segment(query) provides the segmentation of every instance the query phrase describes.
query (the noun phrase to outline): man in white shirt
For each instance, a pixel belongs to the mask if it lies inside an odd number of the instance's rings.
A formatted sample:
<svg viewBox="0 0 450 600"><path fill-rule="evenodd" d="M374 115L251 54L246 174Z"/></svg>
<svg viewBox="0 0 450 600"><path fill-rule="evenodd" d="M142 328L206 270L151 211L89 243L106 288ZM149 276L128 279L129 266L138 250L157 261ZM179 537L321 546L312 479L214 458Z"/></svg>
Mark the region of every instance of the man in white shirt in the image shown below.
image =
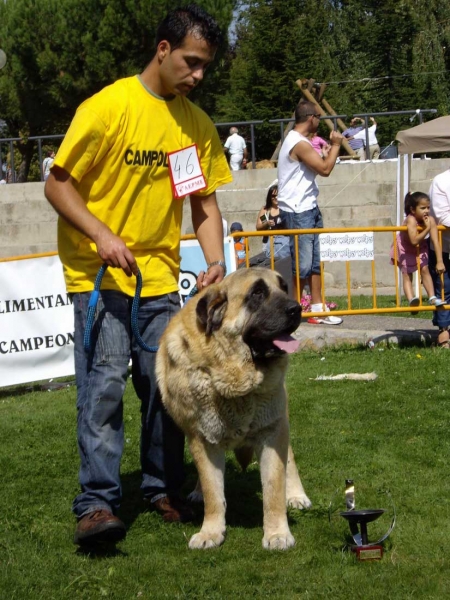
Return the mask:
<svg viewBox="0 0 450 600"><path fill-rule="evenodd" d="M450 228L450 169L434 177L429 191L430 201L430 213L435 219L437 224ZM441 298L442 288L442 280L444 287L444 299L448 305L450 302L450 261L449 257L450 249L450 230L442 232L442 255L445 268L445 272L441 275L436 271L436 255L431 243L429 258L429 266L434 285L436 297ZM439 328L438 341L438 346L445 348L450 348L449 334L450 324L450 311L446 310L440 310L433 313L433 324Z"/></svg>
<svg viewBox="0 0 450 600"><path fill-rule="evenodd" d="M321 116L316 105L311 102L302 102L297 105L295 112L295 126L287 135L281 147L278 162L278 204L281 216L287 229L318 229L323 228L322 216L318 206L317 199L319 192L315 179L317 174L326 177L330 175L338 157L343 135L335 130L330 133L330 148L321 156L315 151L308 136L317 131ZM311 312L326 312L327 306L322 304L319 236L315 234L303 234L298 236L300 297L307 282L311 292ZM328 316L324 318L316 316L308 320L312 323L335 324L342 324L342 318ZM296 286L296 258L295 237L291 235L290 246L294 279L294 286Z"/></svg>
<svg viewBox="0 0 450 600"><path fill-rule="evenodd" d="M239 135L237 127L230 127L230 135L227 139L224 145L225 151L230 155L230 167L232 171L237 171L244 167L247 161L247 152L246 143L243 137Z"/></svg>
<svg viewBox="0 0 450 600"><path fill-rule="evenodd" d="M366 150L366 159L378 159L380 155L380 147L377 140L376 135L377 124L374 118L370 117L372 124L368 129L369 145L369 151ZM366 144L366 129L364 128L353 136L347 139L351 140L362 140L365 146Z"/></svg>

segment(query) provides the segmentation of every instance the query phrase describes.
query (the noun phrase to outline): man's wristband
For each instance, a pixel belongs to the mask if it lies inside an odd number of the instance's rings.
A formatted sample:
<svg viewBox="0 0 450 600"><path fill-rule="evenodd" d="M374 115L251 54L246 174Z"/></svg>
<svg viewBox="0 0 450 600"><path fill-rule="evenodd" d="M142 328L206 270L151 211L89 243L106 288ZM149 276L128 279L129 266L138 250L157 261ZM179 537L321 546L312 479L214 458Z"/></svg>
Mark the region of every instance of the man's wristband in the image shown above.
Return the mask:
<svg viewBox="0 0 450 600"><path fill-rule="evenodd" d="M227 273L227 269L226 264L224 261L220 260L216 261L209 263L207 265L208 270L210 267L218 265L222 267L224 271L224 277Z"/></svg>

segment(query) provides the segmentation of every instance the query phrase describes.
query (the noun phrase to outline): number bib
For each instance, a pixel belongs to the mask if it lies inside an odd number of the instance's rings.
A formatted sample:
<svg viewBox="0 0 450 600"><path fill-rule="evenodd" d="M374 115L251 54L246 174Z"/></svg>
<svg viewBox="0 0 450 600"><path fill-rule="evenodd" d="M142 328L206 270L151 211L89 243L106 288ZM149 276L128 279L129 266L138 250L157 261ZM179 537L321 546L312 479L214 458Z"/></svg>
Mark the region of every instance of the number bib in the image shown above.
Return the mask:
<svg viewBox="0 0 450 600"><path fill-rule="evenodd" d="M179 199L203 189L207 188L206 180L203 174L198 156L197 145L194 144L186 148L176 151L168 153L169 167L169 173L175 198Z"/></svg>

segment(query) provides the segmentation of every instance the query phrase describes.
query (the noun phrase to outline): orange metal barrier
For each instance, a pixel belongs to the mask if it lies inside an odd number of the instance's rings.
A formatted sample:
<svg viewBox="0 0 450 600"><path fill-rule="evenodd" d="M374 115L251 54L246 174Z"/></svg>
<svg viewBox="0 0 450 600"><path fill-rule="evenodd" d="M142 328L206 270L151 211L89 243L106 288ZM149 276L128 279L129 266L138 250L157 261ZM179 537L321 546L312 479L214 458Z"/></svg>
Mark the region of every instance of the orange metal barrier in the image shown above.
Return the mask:
<svg viewBox="0 0 450 600"><path fill-rule="evenodd" d="M273 254L273 235L294 235L296 252L295 258L296 270L296 278L295 287L298 301L300 302L299 270L300 258L298 251L298 236L306 234L349 233L368 232L381 233L392 232L392 242L394 246L394 260L397 261L397 251L396 236L397 232L407 230L407 226L388 226L382 227L334 228L294 230L278 230L238 232L229 235L234 238L244 238L246 258L245 266L250 268L249 238L269 236L271 254L270 269L275 270L275 262ZM372 282L372 308L352 309L352 297L350 261L346 261L347 299L348 308L340 310L333 310L333 315L348 315L394 313L411 312L411 306L401 306L401 298L399 270L395 265L391 267L394 271L396 306L392 308L377 307L377 294L375 260L371 260ZM0 258L1 262L57 255L57 251L45 253L4 258ZM437 309L433 306L422 304L422 286L419 284L419 294L420 304L413 311L433 311ZM324 276L324 263L321 262L322 303L325 303L326 295ZM326 312L303 312L304 317L317 316L325 316ZM439 240L442 248L442 233L446 228L438 225ZM185 235L180 239L196 239L194 234ZM420 262L418 249L417 263L418 267L418 276L420 279ZM445 308L450 309L450 305L445 305ZM389 261L389 255L385 259ZM445 286L441 285L442 291Z"/></svg>
<svg viewBox="0 0 450 600"><path fill-rule="evenodd" d="M335 228L292 230L282 230L242 232L230 234L234 238L245 238L246 266L250 266L248 238L255 237L269 236L271 260L270 269L275 270L275 262L273 254L273 235L295 235L295 255L296 275L295 288L298 302L300 302L300 292L299 271L300 259L298 251L298 236L308 234L345 233L371 232L376 233L392 232L392 242L394 246L394 261L398 262L396 236L398 231L407 231L407 226L387 226L381 227ZM372 308L352 309L351 269L350 265L351 261L346 261L347 299L348 308L340 310L333 310L333 315L348 315L394 313L411 313L411 306L401 306L401 298L399 270L395 265L391 267L394 271L396 306L391 308L377 307L377 292L375 262L375 258L371 262L372 282ZM419 294L420 304L413 311L433 311L437 309L433 306L422 304L422 286L419 284ZM321 277L322 303L325 304L326 294L324 275L324 263L321 261ZM326 312L303 312L304 317L317 316L325 316ZM417 247L417 258L419 282L421 281L420 268L419 247ZM439 240L442 248L442 233L446 228L438 225ZM450 304L443 308L450 308ZM390 256L386 255L387 262ZM444 286L442 285L442 295Z"/></svg>

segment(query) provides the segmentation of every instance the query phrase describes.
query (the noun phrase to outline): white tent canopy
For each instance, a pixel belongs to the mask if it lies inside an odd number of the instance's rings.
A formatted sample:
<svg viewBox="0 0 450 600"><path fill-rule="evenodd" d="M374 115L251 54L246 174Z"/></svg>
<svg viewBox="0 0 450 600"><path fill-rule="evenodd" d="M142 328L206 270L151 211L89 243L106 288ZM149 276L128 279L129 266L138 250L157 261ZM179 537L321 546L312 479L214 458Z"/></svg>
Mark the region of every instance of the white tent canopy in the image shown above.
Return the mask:
<svg viewBox="0 0 450 600"><path fill-rule="evenodd" d="M450 151L450 116L444 116L397 133L396 139L399 143L398 148L400 154L407 154Z"/></svg>

